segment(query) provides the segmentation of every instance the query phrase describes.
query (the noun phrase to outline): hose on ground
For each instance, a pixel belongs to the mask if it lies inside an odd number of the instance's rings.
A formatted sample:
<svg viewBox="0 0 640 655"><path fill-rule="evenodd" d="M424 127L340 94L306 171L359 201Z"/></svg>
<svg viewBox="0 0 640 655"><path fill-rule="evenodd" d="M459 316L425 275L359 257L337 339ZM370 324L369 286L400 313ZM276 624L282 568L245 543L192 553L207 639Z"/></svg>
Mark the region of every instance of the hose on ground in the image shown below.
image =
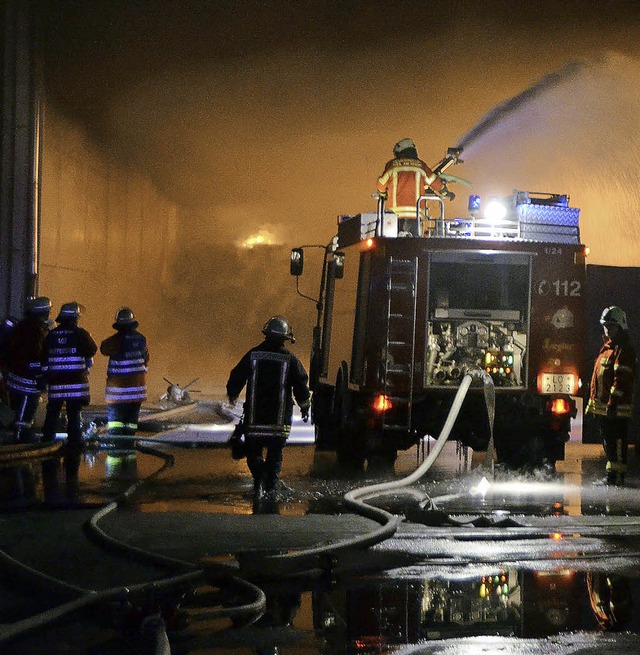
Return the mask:
<svg viewBox="0 0 640 655"><path fill-rule="evenodd" d="M448 438L474 376L466 373L459 387L444 425L434 447L426 460L410 475L398 480L358 488L346 493L344 497L347 504L359 514L381 524L380 528L355 537L308 549L282 554L268 555L259 559L259 566L267 568L272 573L281 573L291 571L292 567L311 567L319 556L336 554L343 551L373 545L394 535L402 518L368 504L363 499L411 485L422 477L429 469L438 457Z"/></svg>
<svg viewBox="0 0 640 655"><path fill-rule="evenodd" d="M254 621L262 615L266 607L266 596L262 590L236 574L235 569L220 563L207 563L199 567L189 562L157 554L126 544L109 536L97 526L102 518L130 500L133 495L142 485L155 478L174 463L173 456L162 451L138 445L139 452L164 459L163 465L146 478L137 481L125 490L117 500L100 509L85 525L86 534L102 546L146 563L183 569L170 577L130 586L122 586L96 591L72 585L41 572L16 560L0 549L0 565L11 574L63 597L78 596L48 610L9 625L0 625L0 643L17 638L59 620L72 613L90 606L116 600L123 600L135 594L144 595L166 588L181 587L196 582L204 577L244 589L255 596L253 600L240 606L222 608L209 614L213 618L237 618L248 617ZM158 640L159 645L165 640Z"/></svg>

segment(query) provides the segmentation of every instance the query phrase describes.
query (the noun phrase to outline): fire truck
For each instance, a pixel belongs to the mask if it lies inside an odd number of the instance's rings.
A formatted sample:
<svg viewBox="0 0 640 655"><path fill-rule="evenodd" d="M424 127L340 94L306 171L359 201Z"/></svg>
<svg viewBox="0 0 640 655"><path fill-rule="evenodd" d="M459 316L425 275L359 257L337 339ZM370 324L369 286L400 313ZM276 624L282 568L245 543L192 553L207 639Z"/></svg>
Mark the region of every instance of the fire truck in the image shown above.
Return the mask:
<svg viewBox="0 0 640 655"><path fill-rule="evenodd" d="M517 191L510 196L485 203L477 196L470 196L467 218L446 219L442 197L426 194L417 201L415 220L400 220L379 198L377 211L339 217L337 234L325 248L310 361L310 385L313 391L312 412L317 449L336 451L339 463L353 467L376 464L392 465L399 450L411 448L427 436L438 437L466 372L479 371L490 377L495 389L495 407L488 413L482 388L470 387L450 436L476 451L486 450L492 434L498 461L514 467L552 466L563 456L582 383L585 305L585 247L579 240L579 209L570 207L568 195ZM304 270L304 246L291 251L290 273L298 277ZM433 169L443 170L457 151Z"/></svg>

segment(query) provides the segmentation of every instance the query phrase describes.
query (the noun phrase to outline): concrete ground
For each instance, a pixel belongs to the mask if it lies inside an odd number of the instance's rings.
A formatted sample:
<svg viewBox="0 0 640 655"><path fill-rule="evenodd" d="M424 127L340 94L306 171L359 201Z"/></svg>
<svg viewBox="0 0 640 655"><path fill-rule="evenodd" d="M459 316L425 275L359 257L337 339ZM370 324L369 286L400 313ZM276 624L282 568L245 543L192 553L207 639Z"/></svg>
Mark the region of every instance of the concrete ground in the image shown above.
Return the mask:
<svg viewBox="0 0 640 655"><path fill-rule="evenodd" d="M315 551L380 529L379 522L354 513L340 501L345 491L373 482L366 476L361 479L327 479L324 472L336 464L329 454L313 453L306 426L298 424L297 444L286 448L284 478L294 489L281 495L274 506L253 507L244 463L234 463L222 447L232 426L224 424L184 426L158 436L156 442L214 441L218 448L179 450L163 443L161 449L177 458L174 467L151 483L141 485L130 498L95 522L96 512L107 502L159 468L141 456L130 477L98 473L96 463L82 472L80 501L66 502L64 495L29 504L25 509L10 503L0 515L1 587L25 590L22 594L0 595L0 651L11 630L38 612L52 611L50 606L85 594L157 584L196 569L226 565L229 571L273 585L284 575L298 570L298 577L353 574L387 570L404 571L417 567L483 566L500 563L531 570L553 570L568 562L578 571L611 571L630 576L640 567L640 461L631 448L627 484L624 488L597 487L594 482L602 476L604 463L601 447L571 441L555 476L524 476L475 468L473 458L450 442L425 478L412 486L410 493L394 492L368 501L394 515L413 518L400 523L393 537L367 549L347 549L333 555L314 555ZM636 635L595 635L590 633L536 640L501 639L498 646L503 653L613 653L639 653L640 645ZM499 643L487 637L428 642L398 648L394 653L494 653ZM414 470L418 462L415 450L402 453L396 466L396 481ZM34 589L48 589L49 600L28 601ZM33 644L10 652L41 652ZM306 647L289 653L320 652ZM220 641L212 652L227 652ZM238 638L228 647L238 649L242 639ZM11 484L26 484L18 474ZM9 640L6 647L27 642ZM482 477L487 477L488 487L481 487Z"/></svg>

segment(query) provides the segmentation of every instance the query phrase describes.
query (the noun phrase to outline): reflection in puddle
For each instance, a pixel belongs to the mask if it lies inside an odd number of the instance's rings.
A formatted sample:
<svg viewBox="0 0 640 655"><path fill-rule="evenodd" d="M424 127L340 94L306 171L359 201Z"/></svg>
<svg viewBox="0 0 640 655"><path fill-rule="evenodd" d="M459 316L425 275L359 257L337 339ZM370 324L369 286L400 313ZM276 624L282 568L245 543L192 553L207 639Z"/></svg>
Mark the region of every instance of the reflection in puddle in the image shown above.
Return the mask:
<svg viewBox="0 0 640 655"><path fill-rule="evenodd" d="M328 653L379 652L389 645L416 643L426 640L483 635L496 635L535 638L575 631L638 631L640 624L632 609L638 606L639 580L599 572L551 571L518 571L505 568L498 568L465 579L453 578L395 579L379 576L370 576L347 580L329 592L313 592L313 618L316 635L331 648L322 651Z"/></svg>

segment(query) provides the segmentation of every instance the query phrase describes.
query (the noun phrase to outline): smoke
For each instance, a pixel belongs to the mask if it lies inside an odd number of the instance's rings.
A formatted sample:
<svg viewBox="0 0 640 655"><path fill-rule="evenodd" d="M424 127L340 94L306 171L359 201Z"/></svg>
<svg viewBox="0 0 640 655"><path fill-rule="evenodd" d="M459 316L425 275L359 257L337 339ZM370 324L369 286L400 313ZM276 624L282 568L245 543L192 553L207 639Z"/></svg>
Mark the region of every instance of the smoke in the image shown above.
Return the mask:
<svg viewBox="0 0 640 655"><path fill-rule="evenodd" d="M295 279L289 275L289 248L281 245L260 245L249 249L228 244L205 243L201 241L184 247L173 269L173 284L167 287L165 295L165 328L167 343L158 345L163 354L162 362L166 369L165 376L180 383L185 383L187 378L200 377L199 386L211 392L221 392L230 370L247 350L262 340L261 326L274 314L285 315L292 325L298 342L291 348L308 368L312 327L315 322L314 305L295 293ZM316 262L310 261L303 281L312 295L316 295L320 269Z"/></svg>
<svg viewBox="0 0 640 655"><path fill-rule="evenodd" d="M640 137L636 118L640 113L640 100L634 92L640 79L640 62L614 53L602 59L567 65L490 111L461 139L467 146L460 174L474 182L474 192L485 196L510 194L514 188L569 194L582 211L582 239L591 249L590 263L627 266L640 265L640 198L635 191L640 170ZM289 247L319 239L320 243L329 240L336 225L322 208L325 202L336 205L336 198L310 197L306 180L301 186L307 193L292 199L299 204L299 213L274 214L273 208L282 205L247 200L247 204L206 205L195 210L172 276L174 283L167 296L172 317L167 331L176 333L189 347L170 364L186 379L200 375L219 387L237 359L261 338L260 329L268 317L279 312L291 320L299 341L293 349L307 365L311 331L316 318L313 304L296 296L294 282L288 271ZM350 190L340 200L352 211L367 209L368 195L362 188L349 188L351 158L346 157L346 162L334 164ZM238 246L251 235L269 232L278 245L246 249ZM320 266L308 263L302 281L306 293L315 297ZM373 180L380 166L368 164ZM467 209L454 204L453 210L465 214ZM286 188L281 181L276 188Z"/></svg>

